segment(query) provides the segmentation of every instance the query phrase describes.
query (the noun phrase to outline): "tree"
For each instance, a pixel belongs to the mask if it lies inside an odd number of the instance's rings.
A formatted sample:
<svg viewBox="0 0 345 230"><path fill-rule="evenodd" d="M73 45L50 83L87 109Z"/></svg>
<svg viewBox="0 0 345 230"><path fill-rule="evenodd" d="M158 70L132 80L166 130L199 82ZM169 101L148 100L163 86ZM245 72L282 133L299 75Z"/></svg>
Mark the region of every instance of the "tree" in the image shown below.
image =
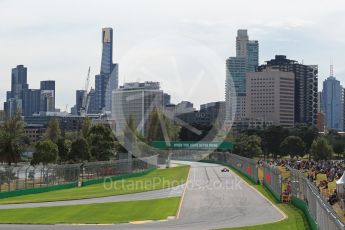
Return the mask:
<svg viewBox="0 0 345 230"><path fill-rule="evenodd" d="M311 146L313 142L319 135L319 133L316 127L314 126L309 126L302 124L298 125L292 130L292 135L300 137L304 142L305 144L305 150L308 154L309 153ZM309 155L310 157L310 154Z"/></svg>
<svg viewBox="0 0 345 230"><path fill-rule="evenodd" d="M67 161L69 158L69 154L71 150L72 141L68 139L62 138L63 137L59 138L57 142L59 157L61 161Z"/></svg>
<svg viewBox="0 0 345 230"><path fill-rule="evenodd" d="M78 162L90 160L91 156L90 152L90 148L88 143L86 139L82 137L80 137L72 142L71 146L71 150L69 154L69 159L75 162Z"/></svg>
<svg viewBox="0 0 345 230"><path fill-rule="evenodd" d="M89 118L85 118L82 125L81 132L83 137L86 138L88 137L89 131L92 125L91 123L91 119Z"/></svg>
<svg viewBox="0 0 345 230"><path fill-rule="evenodd" d="M310 152L314 159L317 160L327 160L332 158L333 152L331 145L329 145L329 144L325 138L321 137L315 140L311 146Z"/></svg>
<svg viewBox="0 0 345 230"><path fill-rule="evenodd" d="M50 140L44 140L36 143L35 148L36 149L33 155L33 160L32 158L31 164L34 165L41 163L44 165L46 165L50 163L56 163L58 158L58 147L55 143Z"/></svg>
<svg viewBox="0 0 345 230"><path fill-rule="evenodd" d="M288 154L292 158L296 156L300 156L303 157L304 155L305 148L305 144L300 137L294 136L289 136L284 139L280 146L281 148L281 152L284 154Z"/></svg>
<svg viewBox="0 0 345 230"><path fill-rule="evenodd" d="M280 149L280 145L283 140L288 136L289 136L289 130L286 129L280 126L271 126L265 130L263 134L263 146L265 153L272 153L274 158L276 158L278 154L282 153L281 152Z"/></svg>
<svg viewBox="0 0 345 230"><path fill-rule="evenodd" d="M10 165L19 161L20 159L20 155L26 146L29 142L28 138L24 132L24 124L19 114L16 114L15 116L7 120L0 128L0 161L5 162Z"/></svg>
<svg viewBox="0 0 345 230"><path fill-rule="evenodd" d="M330 130L326 137L326 138L332 147L334 152L335 153L339 156L343 154L345 149L345 138L338 133L338 132L334 130Z"/></svg>
<svg viewBox="0 0 345 230"><path fill-rule="evenodd" d="M234 153L248 158L252 158L256 155L258 155L262 154L261 143L261 139L259 136L255 135L251 135L249 136L245 134L242 134L238 136L235 141Z"/></svg>
<svg viewBox="0 0 345 230"><path fill-rule="evenodd" d="M46 132L45 131L44 137L45 139L49 139L55 143L57 143L57 142L61 135L61 132L58 119L57 118L53 118L49 120L48 126Z"/></svg>
<svg viewBox="0 0 345 230"><path fill-rule="evenodd" d="M115 155L114 154L115 142L116 140L114 135L110 127L103 124L98 124L91 127L89 132L88 139L90 145L91 155L96 159L102 161L109 160L110 157Z"/></svg>
<svg viewBox="0 0 345 230"><path fill-rule="evenodd" d="M146 138L149 142L156 141L172 141L177 140L180 129L181 128L173 123L175 122L172 121L166 116L162 113L160 111L156 106L152 111L150 115L147 123L148 125L148 130Z"/></svg>

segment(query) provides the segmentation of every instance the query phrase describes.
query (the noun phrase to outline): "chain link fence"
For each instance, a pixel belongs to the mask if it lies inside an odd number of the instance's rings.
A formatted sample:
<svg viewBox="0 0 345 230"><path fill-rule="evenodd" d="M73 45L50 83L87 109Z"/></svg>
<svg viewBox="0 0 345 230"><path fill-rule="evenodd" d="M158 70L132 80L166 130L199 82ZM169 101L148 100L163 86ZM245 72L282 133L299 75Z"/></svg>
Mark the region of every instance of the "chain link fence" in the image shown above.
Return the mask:
<svg viewBox="0 0 345 230"><path fill-rule="evenodd" d="M282 200L281 199L282 189L282 176L279 170L275 165L266 163L267 162L263 162L262 164L263 170L263 182L264 186L268 188L278 201Z"/></svg>
<svg viewBox="0 0 345 230"><path fill-rule="evenodd" d="M0 167L0 192L6 192L35 188L46 187L48 186L65 184L73 182L77 182L79 178L80 168L80 164L72 164L68 165L53 165L45 166L39 165L35 167L30 165L10 166L4 166Z"/></svg>
<svg viewBox="0 0 345 230"><path fill-rule="evenodd" d="M92 162L81 164L50 165L46 166L41 165L33 166L25 164L14 166L0 165L0 192L7 192L52 186L72 183L76 183L81 180L99 179L104 177L122 175L130 173L141 172L146 170L155 168L157 165L157 156L150 156L150 157L127 159L123 160L100 162Z"/></svg>
<svg viewBox="0 0 345 230"><path fill-rule="evenodd" d="M115 176L122 175L130 173L140 172L157 167L157 163L158 155L142 158L138 158L118 160L114 161L92 162L86 163L82 165L81 176L82 180L87 180L98 179L111 176Z"/></svg>
<svg viewBox="0 0 345 230"><path fill-rule="evenodd" d="M311 182L298 170L287 167L291 171L292 192L292 196L304 201L307 205L309 213L314 220L318 224L318 229L323 230L345 230L345 225L337 214L334 210L320 193L317 187Z"/></svg>

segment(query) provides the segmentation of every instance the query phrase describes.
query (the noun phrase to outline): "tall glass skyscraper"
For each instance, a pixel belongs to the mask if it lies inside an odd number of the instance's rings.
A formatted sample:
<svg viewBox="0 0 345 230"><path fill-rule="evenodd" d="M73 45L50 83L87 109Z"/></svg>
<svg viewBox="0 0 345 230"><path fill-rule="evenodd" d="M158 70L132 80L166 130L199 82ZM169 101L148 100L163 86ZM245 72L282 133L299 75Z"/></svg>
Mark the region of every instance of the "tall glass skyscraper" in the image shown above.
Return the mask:
<svg viewBox="0 0 345 230"><path fill-rule="evenodd" d="M234 119L239 119L244 116L244 104L246 93L246 72L254 72L256 67L259 63L259 45L258 41L254 40L249 40L247 30L241 29L237 31L236 44L236 57L229 57L226 61L226 90L225 94L226 108L226 120L230 121Z"/></svg>
<svg viewBox="0 0 345 230"><path fill-rule="evenodd" d="M329 76L323 83L322 99L323 103L323 110L325 114L325 124L327 129L334 129L340 131L344 130L343 129L342 115L343 115L342 105L342 101L343 91L339 81L333 76Z"/></svg>
<svg viewBox="0 0 345 230"><path fill-rule="evenodd" d="M12 80L11 85L11 94L12 98L19 99L23 99L23 91L27 90L28 89L27 78L27 68L22 65L18 65L17 67L12 69L11 80Z"/></svg>
<svg viewBox="0 0 345 230"><path fill-rule="evenodd" d="M15 115L14 114L18 112L22 113L24 109L23 98L24 100L24 92L28 90L27 77L27 68L22 65L17 65L16 67L12 69L11 76L11 91L7 93L7 99L5 103L4 104L4 109L8 117Z"/></svg>
<svg viewBox="0 0 345 230"><path fill-rule="evenodd" d="M96 106L99 112L106 111L111 111L111 98L112 91L118 87L118 64L113 63L113 28L102 28L102 52L101 69L99 74L95 76L95 100Z"/></svg>

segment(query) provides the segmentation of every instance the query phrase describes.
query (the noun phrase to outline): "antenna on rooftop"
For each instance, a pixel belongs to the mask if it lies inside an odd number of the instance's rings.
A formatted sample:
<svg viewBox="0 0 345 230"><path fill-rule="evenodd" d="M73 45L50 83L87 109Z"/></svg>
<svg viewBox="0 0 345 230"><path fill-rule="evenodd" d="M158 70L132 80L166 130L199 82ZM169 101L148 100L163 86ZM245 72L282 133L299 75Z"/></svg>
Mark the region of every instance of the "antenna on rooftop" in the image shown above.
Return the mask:
<svg viewBox="0 0 345 230"><path fill-rule="evenodd" d="M334 75L334 69L332 68L334 68L333 64L333 60L331 57L330 64L330 76L333 77Z"/></svg>

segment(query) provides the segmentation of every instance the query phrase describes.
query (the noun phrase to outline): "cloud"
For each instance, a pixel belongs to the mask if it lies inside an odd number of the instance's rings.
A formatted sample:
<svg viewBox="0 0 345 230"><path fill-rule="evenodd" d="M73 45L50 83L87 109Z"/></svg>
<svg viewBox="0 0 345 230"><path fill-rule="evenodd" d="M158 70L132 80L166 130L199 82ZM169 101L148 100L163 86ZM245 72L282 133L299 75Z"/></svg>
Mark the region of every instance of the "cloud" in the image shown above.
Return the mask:
<svg viewBox="0 0 345 230"><path fill-rule="evenodd" d="M120 82L131 80L150 80L150 71L160 79L164 90L172 94L172 101L187 97L196 104L222 99L224 94L223 84L225 79L225 58L235 55L235 37L237 28L247 28L251 39L259 40L260 44L261 62L271 58L278 53L285 54L292 59L303 60L307 63L319 65L320 81L328 74L330 55L334 60L336 74L345 85L345 60L344 56L345 44L345 3L341 0L335 0L330 3L292 0L283 5L277 1L271 0L256 1L248 0L239 1L227 0L168 0L164 1L158 0L104 0L98 1L74 0L46 1L42 0L24 1L13 0L9 1L0 0L0 71L0 102L5 100L5 91L10 88L10 69L20 63L28 67L30 85L37 88L40 80L56 79L57 91L57 105L63 108L67 104L74 105L75 90L83 87L88 66L92 66L92 74L96 74L99 70L101 55L100 31L103 26L114 26L115 35L114 60L119 62ZM188 96L186 87L177 88L171 78L176 77L169 58L170 53L175 54L181 79L191 82L199 76L200 71L210 59L205 53L211 53L215 59L217 73L213 74L211 70L206 70L202 81L192 97ZM175 34L176 41L168 43L161 39L156 47L145 45L145 41L149 41L158 37L168 36ZM147 74L133 71L131 64L136 63L139 58L144 61ZM138 47L143 51L124 61L123 57ZM152 57L157 50L153 49L161 49L160 58L149 58L145 59L145 55ZM210 79L216 79L218 86L208 87Z"/></svg>

